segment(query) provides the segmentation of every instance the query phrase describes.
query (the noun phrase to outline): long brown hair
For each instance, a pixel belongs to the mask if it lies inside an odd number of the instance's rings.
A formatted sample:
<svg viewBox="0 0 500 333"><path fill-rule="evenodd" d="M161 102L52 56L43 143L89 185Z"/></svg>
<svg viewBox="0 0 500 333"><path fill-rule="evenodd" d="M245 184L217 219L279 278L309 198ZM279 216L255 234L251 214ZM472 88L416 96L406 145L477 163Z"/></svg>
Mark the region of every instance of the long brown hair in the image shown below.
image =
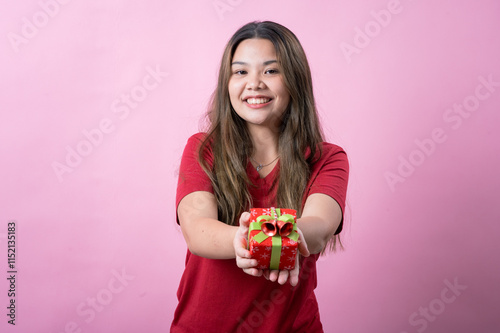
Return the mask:
<svg viewBox="0 0 500 333"><path fill-rule="evenodd" d="M300 217L304 202L303 196L309 179L311 166L321 155L321 144L323 136L319 123L313 93L311 73L305 53L297 37L288 28L273 22L265 21L248 23L239 29L231 38L227 44L220 65L217 88L213 93L208 112L209 128L199 151L199 162L211 180L218 205L219 219L227 224L236 225L240 215L252 206L252 200L248 188L251 184L246 172L246 167L253 152L252 142L244 120L239 117L231 105L228 90L228 83L232 73L231 68L232 59L236 49L243 40L254 38L267 39L273 43L286 87L290 95L290 102L282 118L276 120L276 125L279 130L278 152L280 157L280 166L278 179L273 186L277 186L277 206L296 209ZM214 164L210 166L204 157L207 149L212 149Z"/></svg>

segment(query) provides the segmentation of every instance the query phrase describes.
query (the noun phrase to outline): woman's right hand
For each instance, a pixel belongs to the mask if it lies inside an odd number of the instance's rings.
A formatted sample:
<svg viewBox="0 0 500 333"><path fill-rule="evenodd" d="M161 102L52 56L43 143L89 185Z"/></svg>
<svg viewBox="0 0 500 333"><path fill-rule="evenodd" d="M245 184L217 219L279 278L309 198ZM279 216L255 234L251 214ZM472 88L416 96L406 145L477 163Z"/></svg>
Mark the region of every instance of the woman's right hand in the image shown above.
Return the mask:
<svg viewBox="0 0 500 333"><path fill-rule="evenodd" d="M300 264L300 256L308 257L310 255L305 238L301 230L297 227L297 231L299 235L298 244L298 250L296 256L296 261L294 269L290 270L264 270L263 273L264 277L269 280L274 282L276 281L282 285L289 281L292 286L296 286L299 282Z"/></svg>
<svg viewBox="0 0 500 333"><path fill-rule="evenodd" d="M255 276L262 276L263 270L256 268L258 264L257 260L252 259L250 252L247 248L250 219L251 216L249 212L244 212L240 217L239 226L236 232L233 242L236 258L236 263L238 267L243 269L244 272L250 275Z"/></svg>

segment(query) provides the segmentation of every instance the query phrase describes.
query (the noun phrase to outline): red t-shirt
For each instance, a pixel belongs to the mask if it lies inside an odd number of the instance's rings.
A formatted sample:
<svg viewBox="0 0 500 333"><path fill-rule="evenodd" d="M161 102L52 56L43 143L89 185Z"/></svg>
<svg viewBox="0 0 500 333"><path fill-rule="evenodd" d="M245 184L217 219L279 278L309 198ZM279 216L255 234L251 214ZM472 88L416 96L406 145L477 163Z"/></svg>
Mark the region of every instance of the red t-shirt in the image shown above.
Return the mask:
<svg viewBox="0 0 500 333"><path fill-rule="evenodd" d="M179 301L171 328L171 332L218 333L235 332L240 333L257 332L261 333L294 332L323 332L319 316L318 306L314 292L317 284L316 263L319 255L312 255L306 258L301 258L301 267L298 286L293 287L288 283L280 285L276 282L271 282L262 277L254 277L247 274L237 267L235 260L208 259L192 254L188 249L185 263L186 267L180 282L177 295ZM323 152L321 159L312 166L311 176L303 198L315 193L322 193L330 196L337 201L344 213L345 200L348 178L348 163L346 153L338 146L327 143L322 143ZM197 160L199 146L204 137L205 133L197 133L189 139L182 156L176 200L176 208L186 194L198 191L214 192L208 177L202 169ZM257 186L249 189L254 201L254 207L267 207L276 206L275 194L270 191L274 180L279 172L279 163L265 178L261 178L253 166L248 162L247 173L250 179ZM214 159L209 151L206 157L210 163ZM336 232L341 232L342 224Z"/></svg>

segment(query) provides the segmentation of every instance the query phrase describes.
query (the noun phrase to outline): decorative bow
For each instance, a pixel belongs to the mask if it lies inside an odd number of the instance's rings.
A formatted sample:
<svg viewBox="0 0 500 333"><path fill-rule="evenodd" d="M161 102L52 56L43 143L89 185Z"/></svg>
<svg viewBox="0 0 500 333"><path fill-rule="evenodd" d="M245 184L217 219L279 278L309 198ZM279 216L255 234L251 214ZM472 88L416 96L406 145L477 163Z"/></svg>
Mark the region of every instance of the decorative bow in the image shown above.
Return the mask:
<svg viewBox="0 0 500 333"><path fill-rule="evenodd" d="M270 209L273 216L263 215L259 216L256 220L259 224L262 220L262 232L271 237L277 235L285 237L291 234L293 230L294 223L294 219L293 215L287 214L280 215L280 208L275 209L274 207Z"/></svg>

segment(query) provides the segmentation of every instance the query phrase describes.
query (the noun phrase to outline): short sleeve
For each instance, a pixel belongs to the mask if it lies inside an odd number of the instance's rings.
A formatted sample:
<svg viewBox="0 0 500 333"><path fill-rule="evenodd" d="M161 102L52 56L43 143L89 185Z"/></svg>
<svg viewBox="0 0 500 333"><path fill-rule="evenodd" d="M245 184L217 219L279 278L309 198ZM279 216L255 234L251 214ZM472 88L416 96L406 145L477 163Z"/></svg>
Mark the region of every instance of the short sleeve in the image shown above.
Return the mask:
<svg viewBox="0 0 500 333"><path fill-rule="evenodd" d="M320 193L325 194L333 198L339 205L342 211L342 216L344 216L349 170L349 165L346 152L341 147L327 143L323 143L323 150L321 159L313 165L307 196L316 193ZM343 224L343 217L342 220L335 234L337 234L341 232Z"/></svg>
<svg viewBox="0 0 500 333"><path fill-rule="evenodd" d="M213 193L213 188L210 179L202 168L198 160L198 154L200 146L206 134L204 133L197 133L189 138L185 147L181 160L179 171L179 176L176 195L176 208L182 199L189 194L196 191L205 191ZM213 156L209 150L204 155L210 166L213 162Z"/></svg>

